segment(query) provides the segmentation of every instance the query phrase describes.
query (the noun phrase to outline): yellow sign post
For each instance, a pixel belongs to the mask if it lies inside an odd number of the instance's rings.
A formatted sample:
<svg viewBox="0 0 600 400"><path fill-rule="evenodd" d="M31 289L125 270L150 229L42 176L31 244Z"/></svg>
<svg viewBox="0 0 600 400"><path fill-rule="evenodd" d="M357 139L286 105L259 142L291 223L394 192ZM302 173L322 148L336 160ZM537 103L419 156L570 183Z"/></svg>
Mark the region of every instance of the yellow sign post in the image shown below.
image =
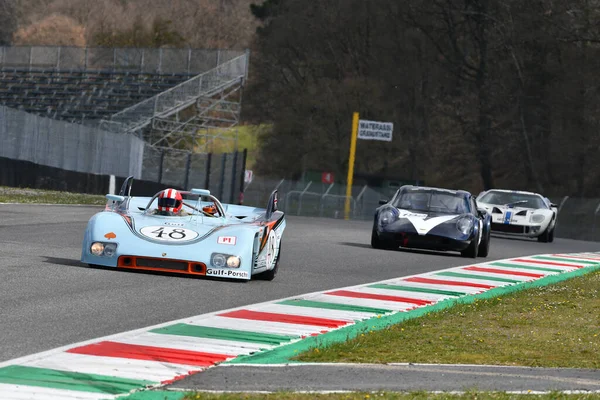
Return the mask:
<svg viewBox="0 0 600 400"><path fill-rule="evenodd" d="M359 122L359 115L358 111L353 113L352 129L349 158L348 165L347 185L345 203L345 220L348 220L350 215L350 201L352 192L353 176L355 157L357 137L358 126Z"/></svg>

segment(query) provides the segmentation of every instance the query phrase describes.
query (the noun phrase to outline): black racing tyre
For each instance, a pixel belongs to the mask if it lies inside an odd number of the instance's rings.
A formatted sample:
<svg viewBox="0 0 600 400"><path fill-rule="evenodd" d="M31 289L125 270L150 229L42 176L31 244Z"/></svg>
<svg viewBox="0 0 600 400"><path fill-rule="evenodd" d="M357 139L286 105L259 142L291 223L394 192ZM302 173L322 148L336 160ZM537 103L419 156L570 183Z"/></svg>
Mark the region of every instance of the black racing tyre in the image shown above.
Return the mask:
<svg viewBox="0 0 600 400"><path fill-rule="evenodd" d="M281 259L281 242L280 244L276 262L274 268L261 273L256 275L256 279L260 280L273 281L278 271L280 259Z"/></svg>
<svg viewBox="0 0 600 400"><path fill-rule="evenodd" d="M391 243L385 240L382 240L378 235L374 226L372 230L371 241L371 246L376 249L379 249L390 250L395 248L395 246Z"/></svg>
<svg viewBox="0 0 600 400"><path fill-rule="evenodd" d="M487 233L482 239L480 243L478 248L478 252L477 256L482 257L487 257L489 253L491 234L489 230Z"/></svg>
<svg viewBox="0 0 600 400"><path fill-rule="evenodd" d="M538 242L549 243L547 242L552 242L554 238L554 234L553 230L550 230L550 228L547 228L542 234L537 237Z"/></svg>
<svg viewBox="0 0 600 400"><path fill-rule="evenodd" d="M479 245L478 241L475 237L469 245L466 250L461 251L461 255L464 257L471 258L477 258Z"/></svg>

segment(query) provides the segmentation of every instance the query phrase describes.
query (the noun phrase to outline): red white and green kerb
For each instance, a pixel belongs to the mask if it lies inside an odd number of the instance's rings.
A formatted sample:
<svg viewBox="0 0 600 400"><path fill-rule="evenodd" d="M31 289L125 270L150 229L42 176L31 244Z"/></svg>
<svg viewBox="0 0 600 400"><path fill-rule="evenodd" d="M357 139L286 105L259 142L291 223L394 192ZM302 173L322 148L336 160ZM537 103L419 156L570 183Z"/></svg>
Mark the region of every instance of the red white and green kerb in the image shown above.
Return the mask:
<svg viewBox="0 0 600 400"><path fill-rule="evenodd" d="M258 354L374 318L405 312L433 305L441 301L480 294L492 289L524 284L549 276L600 266L600 253L577 253L573 254L553 254L514 258L469 265L373 283L307 294L183 319L155 326L96 339L0 363L0 398L5 400L14 399L108 399L122 397L133 392L167 384L237 357Z"/></svg>

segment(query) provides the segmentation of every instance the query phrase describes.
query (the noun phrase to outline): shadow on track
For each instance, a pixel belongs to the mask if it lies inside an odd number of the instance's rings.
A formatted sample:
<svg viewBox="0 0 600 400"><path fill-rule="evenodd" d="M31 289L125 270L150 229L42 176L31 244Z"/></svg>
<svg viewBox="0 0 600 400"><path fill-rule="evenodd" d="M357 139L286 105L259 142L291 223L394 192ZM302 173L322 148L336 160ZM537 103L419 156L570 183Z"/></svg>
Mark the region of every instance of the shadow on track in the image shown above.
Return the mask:
<svg viewBox="0 0 600 400"><path fill-rule="evenodd" d="M75 259L61 258L45 256L45 263L62 266L76 267L84 269L98 270L113 273L128 273L145 275L149 275L178 278L183 279L194 279L215 281L237 283L246 283L246 280L234 279L236 280L217 277L185 275L161 271L138 270L130 269L126 269L96 265L90 265L82 263L80 260Z"/></svg>
<svg viewBox="0 0 600 400"><path fill-rule="evenodd" d="M340 242L341 245L360 248L371 249L378 251L396 252L400 252L416 254L431 255L435 256L448 257L462 257L459 253L440 251L430 250L411 248L406 248L400 247L397 249L389 250L385 250L373 249L370 244L360 243L344 242Z"/></svg>

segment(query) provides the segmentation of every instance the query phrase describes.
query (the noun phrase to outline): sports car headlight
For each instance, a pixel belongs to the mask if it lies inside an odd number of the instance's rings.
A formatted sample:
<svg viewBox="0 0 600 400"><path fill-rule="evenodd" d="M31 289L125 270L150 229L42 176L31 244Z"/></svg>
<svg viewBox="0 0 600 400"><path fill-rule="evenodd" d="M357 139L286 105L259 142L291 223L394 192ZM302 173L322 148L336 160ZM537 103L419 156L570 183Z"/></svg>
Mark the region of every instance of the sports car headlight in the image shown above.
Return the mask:
<svg viewBox="0 0 600 400"><path fill-rule="evenodd" d="M116 243L93 242L90 247L90 251L94 256L98 256L111 257L116 253L117 245Z"/></svg>
<svg viewBox="0 0 600 400"><path fill-rule="evenodd" d="M388 209L386 209L379 214L379 221L381 225L386 225L394 221L396 217L395 213L392 211Z"/></svg>
<svg viewBox="0 0 600 400"><path fill-rule="evenodd" d="M227 254L217 253L213 253L211 256L211 265L215 267L221 268L225 267L234 268L240 268L241 260L239 256Z"/></svg>
<svg viewBox="0 0 600 400"><path fill-rule="evenodd" d="M100 242L93 242L90 248L91 253L95 256L101 256L104 250L104 244Z"/></svg>
<svg viewBox="0 0 600 400"><path fill-rule="evenodd" d="M115 254L117 246L115 243L108 243L104 245L104 256L111 257Z"/></svg>
<svg viewBox="0 0 600 400"><path fill-rule="evenodd" d="M540 223L544 221L545 217L543 214L533 214L530 219L532 223Z"/></svg>
<svg viewBox="0 0 600 400"><path fill-rule="evenodd" d="M231 268L238 268L240 265L240 258L236 256L229 256L227 259L227 266Z"/></svg>
<svg viewBox="0 0 600 400"><path fill-rule="evenodd" d="M473 220L470 218L463 217L458 220L456 225L458 230L465 235L466 235L470 234L473 228L474 224L473 225Z"/></svg>
<svg viewBox="0 0 600 400"><path fill-rule="evenodd" d="M216 267L223 267L225 266L227 262L227 258L224 254L214 253L211 258L211 264Z"/></svg>

